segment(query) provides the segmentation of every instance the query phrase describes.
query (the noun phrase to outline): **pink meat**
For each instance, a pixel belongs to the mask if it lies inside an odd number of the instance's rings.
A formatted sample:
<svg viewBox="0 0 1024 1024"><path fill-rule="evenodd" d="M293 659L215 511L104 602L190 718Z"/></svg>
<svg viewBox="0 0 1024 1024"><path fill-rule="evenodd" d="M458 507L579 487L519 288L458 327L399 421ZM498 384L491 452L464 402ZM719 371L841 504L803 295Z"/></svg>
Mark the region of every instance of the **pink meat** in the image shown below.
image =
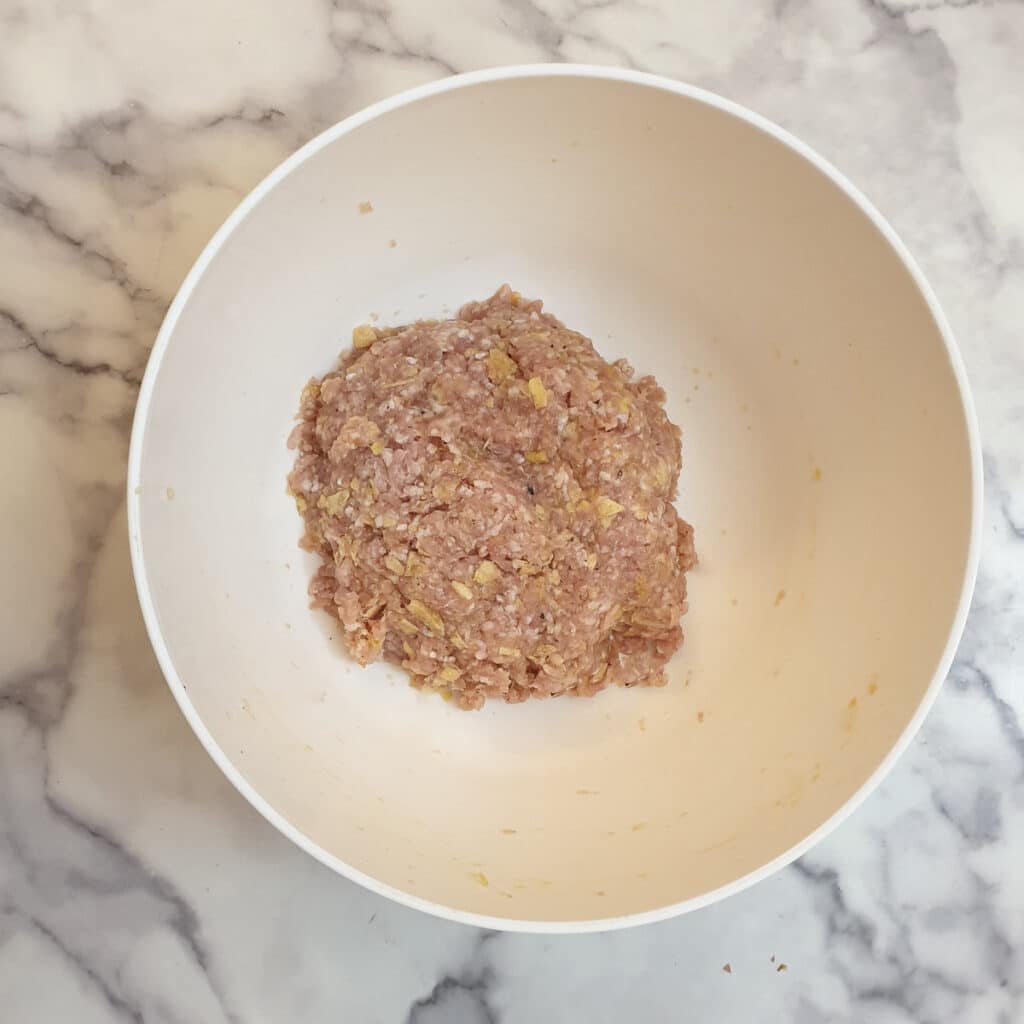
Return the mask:
<svg viewBox="0 0 1024 1024"><path fill-rule="evenodd" d="M338 616L349 652L364 665L382 656L407 670L414 685L449 693L462 708L479 708L488 697L515 703L531 697L593 694L609 685L664 685L664 664L683 642L679 619L687 609L685 573L696 563L692 531L672 506L681 465L680 430L665 416L663 391L651 376L636 379L624 359L610 365L596 353L591 342L504 285L489 300L466 304L454 319L390 328L358 328L337 369L306 386L290 443L299 450L288 481L306 525L302 544L323 558L309 589L314 605Z"/></svg>

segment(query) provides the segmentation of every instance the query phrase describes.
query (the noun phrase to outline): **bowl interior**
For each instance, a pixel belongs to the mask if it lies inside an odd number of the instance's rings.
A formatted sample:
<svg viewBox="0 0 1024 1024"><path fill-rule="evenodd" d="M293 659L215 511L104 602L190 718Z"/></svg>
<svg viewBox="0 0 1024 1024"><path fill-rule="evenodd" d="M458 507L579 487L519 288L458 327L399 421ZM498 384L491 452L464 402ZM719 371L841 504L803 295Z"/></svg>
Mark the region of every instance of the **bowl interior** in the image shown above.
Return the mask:
<svg viewBox="0 0 1024 1024"><path fill-rule="evenodd" d="M824 824L879 766L918 709L940 662L962 593L971 531L971 456L963 404L943 339L911 276L883 236L843 191L807 160L756 126L697 99L636 82L544 75L476 83L400 106L323 145L269 190L217 250L169 327L139 435L135 537L161 645L208 734L252 790L312 844L379 883L454 911L529 922L582 922L640 913L704 895L765 865ZM285 488L287 437L303 383L330 368L353 325L376 313L385 324L438 315L507 281L592 338L607 358L625 356L668 389L670 415L685 431L679 509L695 526L701 566L692 576L686 647L672 663L668 688L464 712L410 689L402 673L381 664L362 671L345 657L330 621L306 608L312 560L295 546L301 527Z"/></svg>

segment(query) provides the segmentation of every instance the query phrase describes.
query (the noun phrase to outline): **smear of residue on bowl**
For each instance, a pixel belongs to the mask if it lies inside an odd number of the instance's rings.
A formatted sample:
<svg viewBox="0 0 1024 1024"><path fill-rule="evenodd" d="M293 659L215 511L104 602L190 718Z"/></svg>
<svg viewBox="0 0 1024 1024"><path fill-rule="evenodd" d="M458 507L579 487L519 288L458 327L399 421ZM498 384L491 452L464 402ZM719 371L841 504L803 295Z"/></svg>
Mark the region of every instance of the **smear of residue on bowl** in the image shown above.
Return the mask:
<svg viewBox="0 0 1024 1024"><path fill-rule="evenodd" d="M175 492L173 487L167 487L165 490L165 496L168 501L173 500L175 496Z"/></svg>
<svg viewBox="0 0 1024 1024"><path fill-rule="evenodd" d="M853 736L854 730L856 726L859 713L859 706L856 696L852 696L848 701L841 714L841 731L844 735L839 747L842 751L848 746Z"/></svg>
<svg viewBox="0 0 1024 1024"><path fill-rule="evenodd" d="M476 872L471 872L469 876L482 887L489 887L489 881L486 875L481 870Z"/></svg>
<svg viewBox="0 0 1024 1024"><path fill-rule="evenodd" d="M367 200L368 201L363 201L358 204L358 209L360 214L368 214L373 212L374 208L371 202Z"/></svg>
<svg viewBox="0 0 1024 1024"><path fill-rule="evenodd" d="M786 590L780 589L777 593L774 602L774 607L778 607L782 603L786 596Z"/></svg>

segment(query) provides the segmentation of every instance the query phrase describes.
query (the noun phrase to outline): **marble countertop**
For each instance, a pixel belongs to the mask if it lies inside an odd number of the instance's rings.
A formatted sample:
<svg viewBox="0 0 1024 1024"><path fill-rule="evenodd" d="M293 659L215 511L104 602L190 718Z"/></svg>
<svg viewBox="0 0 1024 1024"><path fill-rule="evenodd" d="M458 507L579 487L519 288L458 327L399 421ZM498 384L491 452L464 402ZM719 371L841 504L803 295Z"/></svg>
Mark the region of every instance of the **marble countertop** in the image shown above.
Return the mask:
<svg viewBox="0 0 1024 1024"><path fill-rule="evenodd" d="M0 1018L5 1022L468 1022L657 1021L1013 1024L1024 1019L1024 255L1024 4L981 0L732 0L697 6L662 0L295 0L291 3L165 0L134 4L0 1L0 534ZM167 304L205 241L247 190L304 140L370 101L432 78L485 65L548 60L616 63L663 73L719 91L795 131L862 186L917 254L958 334L978 402L987 471L984 549L976 599L955 668L920 736L878 792L824 844L770 880L717 906L662 925L582 938L488 934L397 907L333 875L287 843L232 790L193 738L161 679L138 614L125 541L124 476L131 415L148 352Z"/></svg>

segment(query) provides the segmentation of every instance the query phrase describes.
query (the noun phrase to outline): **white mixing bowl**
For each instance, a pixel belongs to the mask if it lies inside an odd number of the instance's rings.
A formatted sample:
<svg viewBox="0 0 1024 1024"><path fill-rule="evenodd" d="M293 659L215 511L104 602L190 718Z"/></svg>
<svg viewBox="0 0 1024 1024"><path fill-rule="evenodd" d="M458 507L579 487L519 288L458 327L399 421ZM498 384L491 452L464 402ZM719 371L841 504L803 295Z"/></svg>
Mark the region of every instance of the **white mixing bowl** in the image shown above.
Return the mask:
<svg viewBox="0 0 1024 1024"><path fill-rule="evenodd" d="M893 231L849 182L798 141L756 115L709 94L652 76L607 69L548 66L491 70L415 89L336 125L287 160L242 203L200 257L167 316L145 375L132 438L128 496L134 569L149 633L173 693L206 749L243 795L286 836L342 874L406 904L459 920L506 929L583 931L661 919L735 892L796 857L851 812L909 743L949 667L965 617L978 557L981 473L977 430L960 357L928 285ZM284 486L292 455L284 447L304 382L330 368L354 325L377 313L384 324L438 315L507 281L592 338L607 358L625 357L666 386L670 415L685 431L679 509L695 526L701 567L692 574L685 649L671 662L668 687L465 712L410 688L402 672L380 663L363 671L345 657L329 619L306 606L313 559L296 548L301 524Z"/></svg>

